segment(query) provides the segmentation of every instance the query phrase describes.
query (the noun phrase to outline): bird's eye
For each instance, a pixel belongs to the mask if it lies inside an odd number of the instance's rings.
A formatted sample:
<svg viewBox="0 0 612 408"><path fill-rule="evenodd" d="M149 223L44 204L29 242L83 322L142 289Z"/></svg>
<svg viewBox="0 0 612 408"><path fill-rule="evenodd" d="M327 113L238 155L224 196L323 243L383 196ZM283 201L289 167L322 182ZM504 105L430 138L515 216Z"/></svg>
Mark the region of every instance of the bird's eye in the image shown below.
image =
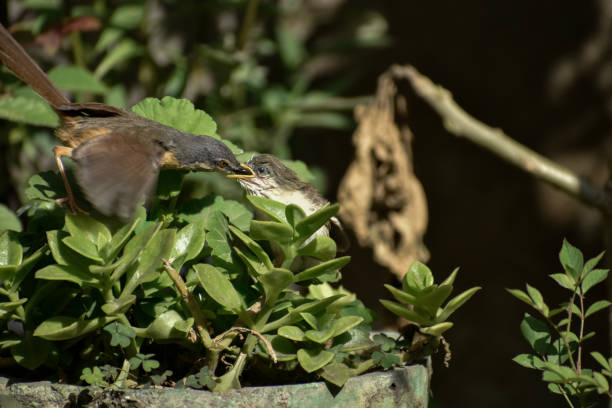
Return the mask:
<svg viewBox="0 0 612 408"><path fill-rule="evenodd" d="M258 167L256 170L258 174L263 175L267 175L269 174L269 170L267 168L263 167Z"/></svg>
<svg viewBox="0 0 612 408"><path fill-rule="evenodd" d="M224 168L228 165L227 161L223 160L219 160L217 163L218 167L223 168Z"/></svg>

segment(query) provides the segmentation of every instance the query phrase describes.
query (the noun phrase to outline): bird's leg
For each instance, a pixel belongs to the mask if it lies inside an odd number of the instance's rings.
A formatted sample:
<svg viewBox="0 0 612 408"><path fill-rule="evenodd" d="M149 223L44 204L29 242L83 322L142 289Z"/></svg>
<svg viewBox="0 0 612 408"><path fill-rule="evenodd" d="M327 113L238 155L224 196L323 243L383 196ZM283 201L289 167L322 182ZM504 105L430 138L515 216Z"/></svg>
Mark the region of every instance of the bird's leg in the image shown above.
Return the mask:
<svg viewBox="0 0 612 408"><path fill-rule="evenodd" d="M71 157L73 149L68 147L62 146L56 146L53 150L58 168L64 184L67 193L67 197L61 198L56 200L56 204L60 206L67 201L71 211L73 214L80 213L85 214L89 214L85 210L81 209L76 203L71 187L65 172L61 158L64 157Z"/></svg>

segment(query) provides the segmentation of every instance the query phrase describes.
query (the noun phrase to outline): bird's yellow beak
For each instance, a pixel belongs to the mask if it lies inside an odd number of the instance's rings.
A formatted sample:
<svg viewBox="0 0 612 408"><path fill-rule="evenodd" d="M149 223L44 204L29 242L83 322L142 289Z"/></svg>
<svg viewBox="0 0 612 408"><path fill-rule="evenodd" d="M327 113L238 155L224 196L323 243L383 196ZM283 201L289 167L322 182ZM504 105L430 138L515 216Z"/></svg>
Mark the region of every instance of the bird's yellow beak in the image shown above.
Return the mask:
<svg viewBox="0 0 612 408"><path fill-rule="evenodd" d="M243 163L240 163L240 166L249 172L249 174L230 174L225 176L228 178L236 178L234 179L243 178L253 178L255 175L253 171L250 167Z"/></svg>

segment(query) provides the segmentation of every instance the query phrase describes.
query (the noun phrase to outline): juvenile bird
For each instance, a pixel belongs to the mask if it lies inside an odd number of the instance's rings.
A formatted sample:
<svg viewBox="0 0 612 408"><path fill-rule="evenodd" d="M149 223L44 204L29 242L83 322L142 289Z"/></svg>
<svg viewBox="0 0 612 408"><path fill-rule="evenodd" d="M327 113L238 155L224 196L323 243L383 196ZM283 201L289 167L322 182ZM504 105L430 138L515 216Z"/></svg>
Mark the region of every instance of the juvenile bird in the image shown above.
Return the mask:
<svg viewBox="0 0 612 408"><path fill-rule="evenodd" d="M293 204L299 206L308 216L328 203L315 187L305 182L301 181L295 172L286 166L274 156L269 154L255 156L244 164L253 171L250 175L235 175L229 176L237 179L244 190L251 195L263 197L277 201L286 205ZM320 234L332 237L336 242L339 251L345 251L349 247L349 242L340 222L336 217L332 217L329 222L318 230L312 237ZM306 243L312 239L311 237Z"/></svg>
<svg viewBox="0 0 612 408"><path fill-rule="evenodd" d="M55 134L64 145L54 147L55 157L67 194L66 200L73 212L85 212L77 206L61 160L65 156L71 157L77 164L76 178L86 197L98 211L106 215L117 215L122 218L129 218L137 206L149 195L156 183L159 170L169 168L202 171L218 171L234 174L251 174L237 160L229 148L222 142L212 137L186 133L122 109L99 103L71 103L4 27L0 24L0 60L18 77L49 102L60 118L61 123Z"/></svg>

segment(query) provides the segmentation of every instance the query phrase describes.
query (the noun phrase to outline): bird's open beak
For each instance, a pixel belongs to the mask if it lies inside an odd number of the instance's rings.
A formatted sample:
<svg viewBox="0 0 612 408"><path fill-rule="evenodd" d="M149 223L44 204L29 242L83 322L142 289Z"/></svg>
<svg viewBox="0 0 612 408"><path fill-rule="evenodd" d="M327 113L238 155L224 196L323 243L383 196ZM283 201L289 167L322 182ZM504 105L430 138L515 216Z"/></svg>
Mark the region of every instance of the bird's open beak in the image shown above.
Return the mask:
<svg viewBox="0 0 612 408"><path fill-rule="evenodd" d="M235 179L242 178L253 178L255 175L253 171L250 167L243 163L240 163L240 165L245 171L244 173L236 174L238 173L230 174L226 175L226 177L231 178L237 178Z"/></svg>

